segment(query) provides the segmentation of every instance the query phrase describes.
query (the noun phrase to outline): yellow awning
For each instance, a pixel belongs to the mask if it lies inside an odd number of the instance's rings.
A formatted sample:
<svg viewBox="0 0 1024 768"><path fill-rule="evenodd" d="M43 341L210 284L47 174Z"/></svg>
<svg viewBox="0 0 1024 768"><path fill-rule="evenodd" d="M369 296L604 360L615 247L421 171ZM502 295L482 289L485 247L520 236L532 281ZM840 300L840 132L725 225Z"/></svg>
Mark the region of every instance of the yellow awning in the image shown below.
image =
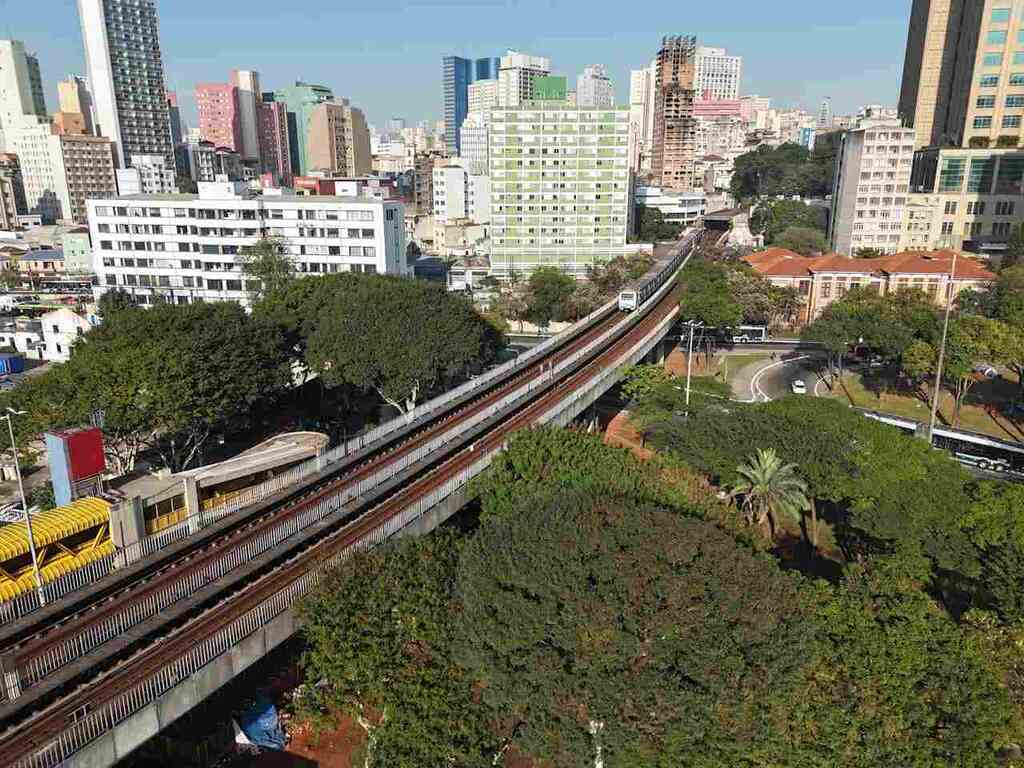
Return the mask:
<svg viewBox="0 0 1024 768"><path fill-rule="evenodd" d="M109 522L110 503L98 498L88 497L76 501L69 505L32 515L33 536L37 550L60 541L76 534ZM27 534L24 522L0 524L0 565L6 561L29 553Z"/></svg>

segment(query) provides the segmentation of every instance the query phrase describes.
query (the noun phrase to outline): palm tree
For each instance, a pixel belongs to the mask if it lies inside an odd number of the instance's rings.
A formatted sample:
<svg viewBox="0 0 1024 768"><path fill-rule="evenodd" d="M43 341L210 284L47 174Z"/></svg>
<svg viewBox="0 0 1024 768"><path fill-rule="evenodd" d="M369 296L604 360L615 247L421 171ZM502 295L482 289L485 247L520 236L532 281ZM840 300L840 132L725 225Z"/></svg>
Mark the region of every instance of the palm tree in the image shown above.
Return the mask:
<svg viewBox="0 0 1024 768"><path fill-rule="evenodd" d="M799 522L803 512L811 508L807 495L807 484L797 476L795 464L784 464L773 448L761 450L746 463L737 467L738 478L731 491L731 498L742 497L742 507L746 515L748 523L762 526L770 540L774 537L779 515L786 515Z"/></svg>

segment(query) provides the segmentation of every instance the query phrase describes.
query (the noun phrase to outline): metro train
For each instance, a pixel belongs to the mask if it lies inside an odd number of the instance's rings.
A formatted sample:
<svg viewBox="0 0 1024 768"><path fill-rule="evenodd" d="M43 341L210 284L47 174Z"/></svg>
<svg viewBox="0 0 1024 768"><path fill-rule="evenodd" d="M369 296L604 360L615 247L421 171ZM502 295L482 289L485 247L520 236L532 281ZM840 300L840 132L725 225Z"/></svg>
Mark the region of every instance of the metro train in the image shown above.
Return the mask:
<svg viewBox="0 0 1024 768"><path fill-rule="evenodd" d="M632 312L638 309L660 288L666 276L676 271L689 255L701 234L701 229L690 228L684 234L667 256L658 260L646 274L621 290L618 297L618 310L625 312Z"/></svg>

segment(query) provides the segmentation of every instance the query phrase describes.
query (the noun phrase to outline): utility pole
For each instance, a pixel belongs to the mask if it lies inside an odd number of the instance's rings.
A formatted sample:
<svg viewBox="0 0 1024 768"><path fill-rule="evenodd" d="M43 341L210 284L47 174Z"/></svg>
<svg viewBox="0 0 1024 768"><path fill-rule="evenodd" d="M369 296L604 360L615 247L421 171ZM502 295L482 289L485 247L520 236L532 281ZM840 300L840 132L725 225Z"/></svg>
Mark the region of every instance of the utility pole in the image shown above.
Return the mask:
<svg viewBox="0 0 1024 768"><path fill-rule="evenodd" d="M928 434L928 443L933 445L933 437L937 419L938 401L941 385L945 354L951 310L954 300L955 271L957 262L958 252L954 250L947 293L947 305L945 310L942 337L936 371L936 377L932 399L931 413Z"/></svg>
<svg viewBox="0 0 1024 768"><path fill-rule="evenodd" d="M46 600L40 573L29 508L24 489L13 429L12 415L25 415L25 411L18 411L8 408L9 412L0 418L6 419L8 424L20 497L33 569L33 574L40 606L46 605Z"/></svg>
<svg viewBox="0 0 1024 768"><path fill-rule="evenodd" d="M689 331L687 362L687 376L685 394L685 404L688 412L690 402L692 366L694 330L703 323L696 323L690 320L687 324Z"/></svg>

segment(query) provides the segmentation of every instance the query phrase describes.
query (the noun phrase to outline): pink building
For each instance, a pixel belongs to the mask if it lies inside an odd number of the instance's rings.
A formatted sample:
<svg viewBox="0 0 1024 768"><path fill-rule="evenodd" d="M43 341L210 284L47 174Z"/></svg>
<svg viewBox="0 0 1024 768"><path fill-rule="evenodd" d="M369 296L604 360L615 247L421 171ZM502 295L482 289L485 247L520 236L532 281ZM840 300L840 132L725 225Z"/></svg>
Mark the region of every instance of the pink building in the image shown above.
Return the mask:
<svg viewBox="0 0 1024 768"><path fill-rule="evenodd" d="M241 122L238 88L232 84L218 83L204 83L196 86L196 99L198 110L200 134L203 139L212 143L217 147L225 147L237 152L241 150L242 143Z"/></svg>
<svg viewBox="0 0 1024 768"><path fill-rule="evenodd" d="M694 117L740 117L742 112L741 104L741 100L719 100L704 98L693 100L693 113Z"/></svg>
<svg viewBox="0 0 1024 768"><path fill-rule="evenodd" d="M283 186L292 186L292 176L291 155L288 128L287 106L284 102L262 102L257 105L260 153L262 170L273 175L274 179Z"/></svg>

